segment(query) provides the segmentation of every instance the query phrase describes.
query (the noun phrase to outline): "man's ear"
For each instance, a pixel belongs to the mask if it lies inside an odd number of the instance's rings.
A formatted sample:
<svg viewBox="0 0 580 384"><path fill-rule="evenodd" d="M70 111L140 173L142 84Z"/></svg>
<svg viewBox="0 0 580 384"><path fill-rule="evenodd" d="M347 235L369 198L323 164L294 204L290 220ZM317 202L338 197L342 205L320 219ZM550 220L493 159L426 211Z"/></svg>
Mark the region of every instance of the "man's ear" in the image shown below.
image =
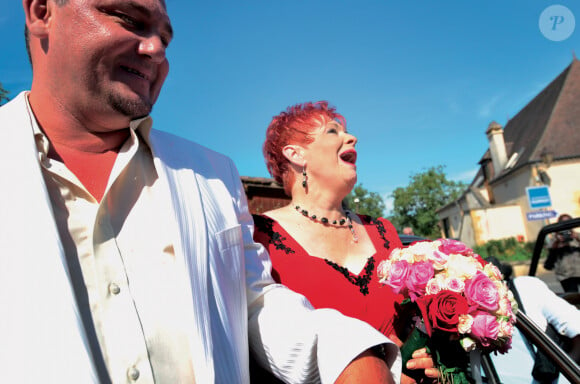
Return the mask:
<svg viewBox="0 0 580 384"><path fill-rule="evenodd" d="M303 157L303 148L297 145L293 145L289 144L291 145L286 145L282 150L283 155L287 158L289 162L295 165L299 166L303 166L305 162L304 158Z"/></svg>
<svg viewBox="0 0 580 384"><path fill-rule="evenodd" d="M24 7L26 25L31 35L40 38L44 38L48 36L49 25L53 7L55 6L54 2L47 0L23 0L23 9Z"/></svg>

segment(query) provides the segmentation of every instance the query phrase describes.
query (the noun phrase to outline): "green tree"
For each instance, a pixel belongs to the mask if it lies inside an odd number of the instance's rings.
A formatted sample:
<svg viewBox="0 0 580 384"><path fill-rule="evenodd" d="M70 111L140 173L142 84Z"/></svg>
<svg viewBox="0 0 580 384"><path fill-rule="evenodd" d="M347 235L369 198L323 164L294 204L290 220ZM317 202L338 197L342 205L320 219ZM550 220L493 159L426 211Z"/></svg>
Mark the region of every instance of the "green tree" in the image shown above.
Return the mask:
<svg viewBox="0 0 580 384"><path fill-rule="evenodd" d="M390 218L391 222L400 230L404 227L409 226L413 228L415 234L431 238L435 238L440 237L440 232L436 210L460 196L467 187L465 183L452 181L448 179L444 171L444 167L440 165L428 169L423 172L414 174L410 177L411 181L407 187L400 187L395 189L392 194L393 200L393 214Z"/></svg>
<svg viewBox="0 0 580 384"><path fill-rule="evenodd" d="M9 92L3 88L1 81L0 84L0 106L4 104L5 102L9 101L8 94Z"/></svg>
<svg viewBox="0 0 580 384"><path fill-rule="evenodd" d="M375 192L370 192L361 185L363 184L358 184L345 199L345 203L349 208L357 213L368 215L374 217L384 217L385 204L381 196Z"/></svg>

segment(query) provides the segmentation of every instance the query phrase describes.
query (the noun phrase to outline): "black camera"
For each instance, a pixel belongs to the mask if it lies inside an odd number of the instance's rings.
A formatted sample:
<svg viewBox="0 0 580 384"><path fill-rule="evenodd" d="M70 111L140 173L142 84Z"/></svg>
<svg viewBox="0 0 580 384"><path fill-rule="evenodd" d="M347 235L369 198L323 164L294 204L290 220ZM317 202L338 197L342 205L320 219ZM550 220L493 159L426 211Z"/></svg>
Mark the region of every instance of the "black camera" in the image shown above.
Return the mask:
<svg viewBox="0 0 580 384"><path fill-rule="evenodd" d="M565 230L567 231L563 231L559 232L561 239L562 242L570 242L573 240L572 231L570 230Z"/></svg>

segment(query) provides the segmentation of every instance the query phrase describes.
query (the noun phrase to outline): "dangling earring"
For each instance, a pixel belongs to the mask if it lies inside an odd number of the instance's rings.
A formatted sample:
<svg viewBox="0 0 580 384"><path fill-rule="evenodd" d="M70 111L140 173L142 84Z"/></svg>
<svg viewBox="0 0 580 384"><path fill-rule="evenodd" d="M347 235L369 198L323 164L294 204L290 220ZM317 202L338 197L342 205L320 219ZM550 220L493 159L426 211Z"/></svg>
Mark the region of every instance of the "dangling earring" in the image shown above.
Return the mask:
<svg viewBox="0 0 580 384"><path fill-rule="evenodd" d="M303 178L302 183L303 188L306 189L307 187L307 180L306 167L306 163L304 163L302 173Z"/></svg>

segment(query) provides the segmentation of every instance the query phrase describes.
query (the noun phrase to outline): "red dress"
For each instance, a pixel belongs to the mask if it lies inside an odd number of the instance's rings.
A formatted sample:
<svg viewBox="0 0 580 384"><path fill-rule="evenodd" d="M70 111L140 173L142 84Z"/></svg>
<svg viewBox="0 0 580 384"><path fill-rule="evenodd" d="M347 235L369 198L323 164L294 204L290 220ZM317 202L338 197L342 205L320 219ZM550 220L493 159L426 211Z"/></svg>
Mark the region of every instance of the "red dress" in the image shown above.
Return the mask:
<svg viewBox="0 0 580 384"><path fill-rule="evenodd" d="M345 268L327 259L310 256L282 227L278 222L266 216L254 215L255 227L254 240L263 244L269 252L272 262L272 273L274 280L307 297L315 308L333 308L348 316L365 321L387 336L393 331L393 323L395 312L395 303L400 303L403 297L394 293L390 287L380 284L377 277L376 268L381 261L389 257L392 249L403 246L393 225L385 219L373 219L368 216L360 215L359 216L376 250L375 254L369 257L365 266L359 274L355 275Z"/></svg>

